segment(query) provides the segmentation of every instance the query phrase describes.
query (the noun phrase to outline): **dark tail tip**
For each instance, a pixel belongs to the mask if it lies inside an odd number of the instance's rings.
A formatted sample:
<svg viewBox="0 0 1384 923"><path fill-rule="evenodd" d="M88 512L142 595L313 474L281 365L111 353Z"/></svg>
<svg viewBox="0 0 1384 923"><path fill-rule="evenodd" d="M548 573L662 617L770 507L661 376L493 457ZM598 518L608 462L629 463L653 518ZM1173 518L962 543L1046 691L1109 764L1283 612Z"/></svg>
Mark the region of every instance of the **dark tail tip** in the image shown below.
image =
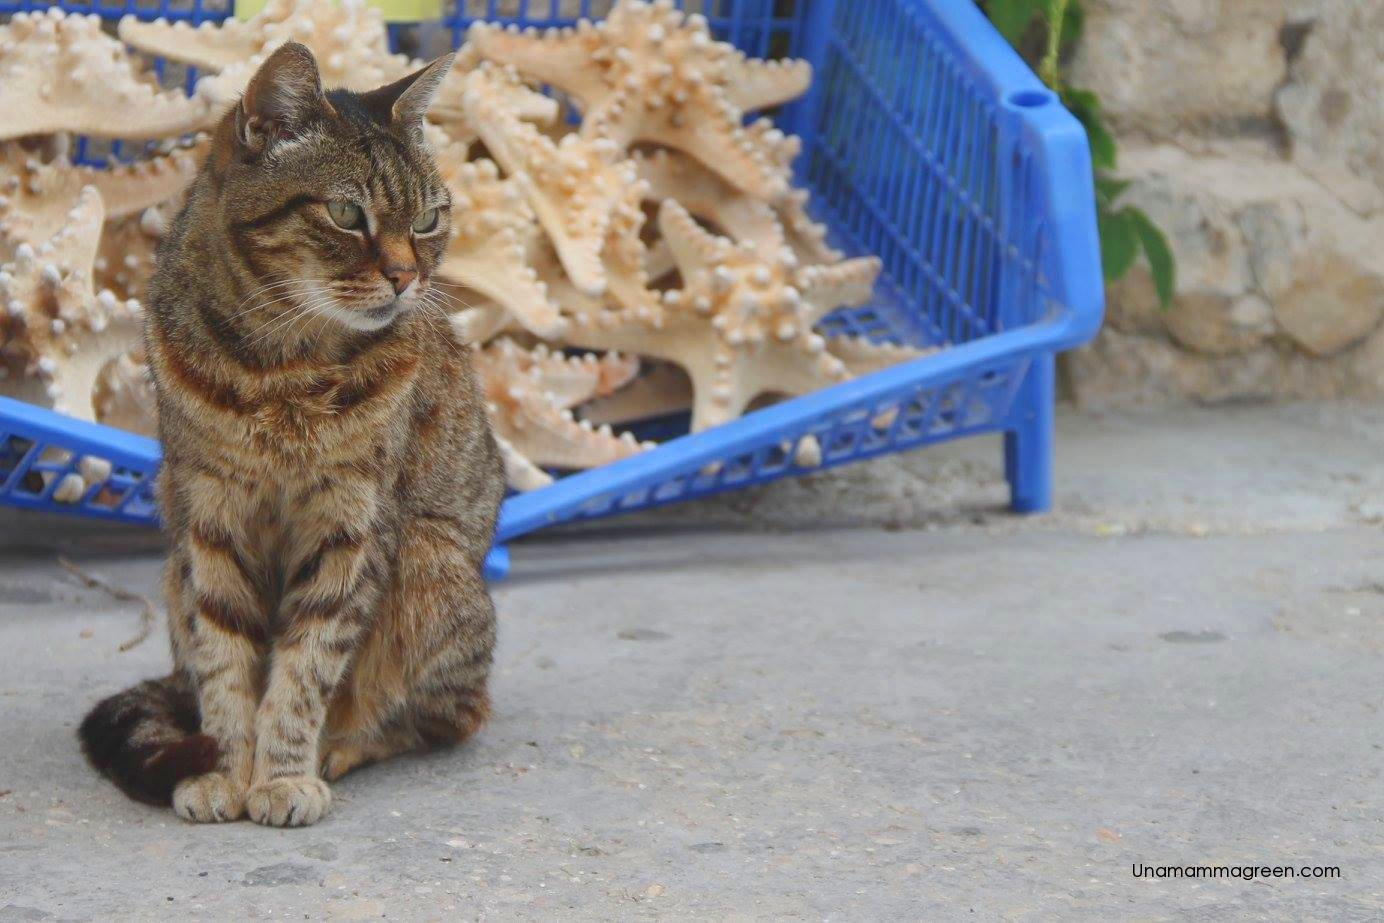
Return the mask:
<svg viewBox="0 0 1384 923"><path fill-rule="evenodd" d="M196 732L196 726L187 720L186 703L170 701L179 693L159 681L151 681L112 696L98 703L82 722L78 734L84 752L91 764L131 798L155 805L169 805L176 782L183 778L215 770L218 760L218 750L214 737ZM144 738L147 742L136 743L137 738Z"/></svg>

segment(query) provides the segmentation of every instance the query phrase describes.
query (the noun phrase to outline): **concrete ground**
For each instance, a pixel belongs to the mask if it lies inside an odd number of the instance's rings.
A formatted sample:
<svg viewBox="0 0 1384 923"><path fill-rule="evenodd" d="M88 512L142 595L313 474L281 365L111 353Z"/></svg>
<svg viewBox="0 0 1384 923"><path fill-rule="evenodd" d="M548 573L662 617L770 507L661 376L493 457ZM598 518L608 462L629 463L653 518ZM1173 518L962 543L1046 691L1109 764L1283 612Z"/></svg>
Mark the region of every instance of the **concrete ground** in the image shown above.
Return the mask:
<svg viewBox="0 0 1384 923"><path fill-rule="evenodd" d="M0 570L0 919L840 919L1378 919L1384 912L1384 760L1384 409L1331 405L1061 418L1058 513L1022 521L1003 512L994 441L944 448L629 522L518 545L514 577L497 590L502 621L493 724L463 749L376 766L339 783L332 813L317 828L197 827L125 799L83 766L72 731L97 697L166 668L162 639L119 653L136 622L135 608L86 589L54 564L59 549L114 583L150 593L160 562L149 538L29 518L7 521ZM1132 865L1339 866L1336 880L1151 880L1132 877Z"/></svg>

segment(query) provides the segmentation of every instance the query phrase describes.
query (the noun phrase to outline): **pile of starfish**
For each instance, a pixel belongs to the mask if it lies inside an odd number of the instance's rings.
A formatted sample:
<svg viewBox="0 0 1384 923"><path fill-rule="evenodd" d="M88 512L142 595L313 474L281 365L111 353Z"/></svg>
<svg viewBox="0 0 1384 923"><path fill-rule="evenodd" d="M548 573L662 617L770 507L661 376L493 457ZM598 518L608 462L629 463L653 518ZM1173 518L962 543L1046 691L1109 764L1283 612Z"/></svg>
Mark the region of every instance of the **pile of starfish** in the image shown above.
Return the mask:
<svg viewBox="0 0 1384 923"><path fill-rule="evenodd" d="M620 1L604 21L542 32L475 23L429 115L428 138L453 197L454 232L433 284L444 289L456 335L472 347L512 488L526 491L551 483L552 471L586 470L650 449L626 430L640 420L690 410L692 432L725 423L766 403L810 392L922 354L906 347L820 333L817 326L828 313L868 302L881 264L873 257L848 259L826 243L826 229L809 218L806 193L790 183L799 141L746 114L784 104L806 92L813 76L807 62L755 60L711 36L706 19L657 3ZM272 0L255 18L213 25L123 19L114 39L91 17L17 13L0 31L0 391L77 416L151 434L155 410L139 344L140 300L153 267L155 246L206 152L205 130L236 100L262 60L283 41L300 40L316 53L325 85L367 90L405 75L421 63L390 52L382 17L357 0ZM150 141L140 160L99 169L73 165L67 150L75 137ZM149 59L197 67L202 76L192 94L161 88Z"/></svg>

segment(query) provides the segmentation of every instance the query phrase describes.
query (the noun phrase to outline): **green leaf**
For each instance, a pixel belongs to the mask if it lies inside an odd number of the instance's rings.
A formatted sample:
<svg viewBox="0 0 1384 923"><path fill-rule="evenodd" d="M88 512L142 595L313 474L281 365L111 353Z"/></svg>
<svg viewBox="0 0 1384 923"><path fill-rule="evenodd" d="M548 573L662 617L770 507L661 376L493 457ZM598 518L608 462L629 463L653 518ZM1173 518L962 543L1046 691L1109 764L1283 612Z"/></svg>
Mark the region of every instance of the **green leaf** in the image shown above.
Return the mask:
<svg viewBox="0 0 1384 923"><path fill-rule="evenodd" d="M1107 206L1114 203L1130 185L1130 181L1116 179L1108 177L1096 176L1095 181L1095 188L1098 201Z"/></svg>
<svg viewBox="0 0 1384 923"><path fill-rule="evenodd" d="M1060 38L1060 46L1064 52L1075 45L1079 40L1084 28L1084 11L1080 3L1074 1L1068 4L1063 23L1062 34Z"/></svg>
<svg viewBox="0 0 1384 923"><path fill-rule="evenodd" d="M1092 91L1067 88L1062 93L1062 101L1086 130L1091 150L1093 166L1097 171L1113 169L1116 164L1116 142L1104 124L1099 101Z"/></svg>
<svg viewBox="0 0 1384 923"><path fill-rule="evenodd" d="M1043 0L989 0L985 7L986 12L992 23L1005 39L1012 45L1018 45L1033 18L1043 7Z"/></svg>
<svg viewBox="0 0 1384 923"><path fill-rule="evenodd" d="M1138 252L1138 239L1130 208L1112 213L1098 211L1098 225L1100 238L1103 276L1107 280L1114 280L1123 276L1134 262Z"/></svg>
<svg viewBox="0 0 1384 923"><path fill-rule="evenodd" d="M1093 169L1100 171L1111 170L1115 168L1117 163L1117 153L1116 142L1103 123L1098 120L1085 125L1090 146Z"/></svg>
<svg viewBox="0 0 1384 923"><path fill-rule="evenodd" d="M1176 283L1176 266L1167 238L1144 212L1131 207L1123 211L1128 215L1149 264L1161 306L1166 309L1171 303L1174 296Z"/></svg>

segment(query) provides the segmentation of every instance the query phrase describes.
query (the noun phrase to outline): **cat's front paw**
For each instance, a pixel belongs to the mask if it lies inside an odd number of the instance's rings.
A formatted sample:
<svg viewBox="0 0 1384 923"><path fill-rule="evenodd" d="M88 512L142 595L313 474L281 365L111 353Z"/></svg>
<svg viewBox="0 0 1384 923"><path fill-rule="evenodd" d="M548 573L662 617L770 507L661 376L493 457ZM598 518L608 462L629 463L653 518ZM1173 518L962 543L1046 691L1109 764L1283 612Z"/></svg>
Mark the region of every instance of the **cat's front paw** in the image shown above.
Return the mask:
<svg viewBox="0 0 1384 923"><path fill-rule="evenodd" d="M322 779L312 776L289 776L257 784L250 789L247 799L247 810L251 819L257 823L272 826L307 826L315 823L326 813L331 801L330 789Z"/></svg>
<svg viewBox="0 0 1384 923"><path fill-rule="evenodd" d="M178 816L190 821L203 823L232 821L241 817L245 809L245 789L224 773L214 772L182 779L174 789L173 806Z"/></svg>

